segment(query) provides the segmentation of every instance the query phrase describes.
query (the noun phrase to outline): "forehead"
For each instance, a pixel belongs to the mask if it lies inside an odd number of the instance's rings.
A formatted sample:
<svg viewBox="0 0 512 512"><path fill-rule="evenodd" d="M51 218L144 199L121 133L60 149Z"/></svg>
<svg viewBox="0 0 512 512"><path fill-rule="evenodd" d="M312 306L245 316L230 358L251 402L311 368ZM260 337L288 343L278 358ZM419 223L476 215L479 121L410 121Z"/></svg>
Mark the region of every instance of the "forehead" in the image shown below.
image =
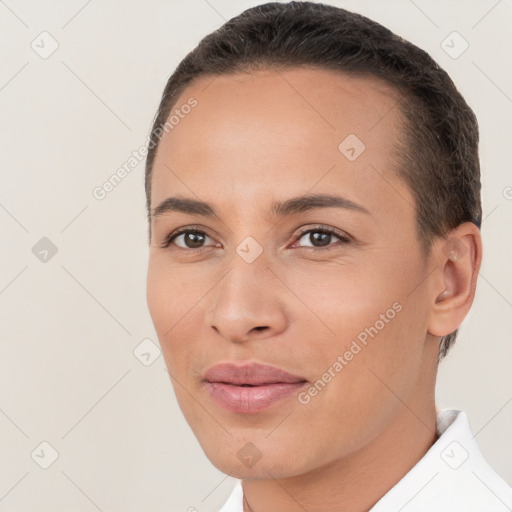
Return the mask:
<svg viewBox="0 0 512 512"><path fill-rule="evenodd" d="M232 133L236 127L239 136L249 135L245 130L250 129L254 135L265 136L272 139L277 134L303 137L307 134L307 140L328 138L327 142L350 130L357 131L369 141L374 139L369 132L374 131L378 135L392 126L399 111L395 108L399 94L393 88L379 80L367 77L356 77L321 69L303 68L286 69L267 69L258 71L216 76L208 76L197 79L185 90L177 100L174 109L179 109L192 95L199 102L193 114L179 130L177 126L171 131L176 144L184 142L180 136L185 126L199 132L196 128L214 129L215 140L226 144L233 140ZM191 130L182 136L194 143L197 139L190 139ZM376 130L385 116L387 120Z"/></svg>
<svg viewBox="0 0 512 512"><path fill-rule="evenodd" d="M191 195L185 184L199 195L226 197L226 190L250 201L249 192L265 195L270 191L286 190L291 193L303 193L317 182L326 189L342 184L345 189L360 195L383 186L382 176L393 180L391 170L395 161L394 149L399 133L399 118L398 93L388 85L375 79L349 76L326 70L307 68L295 68L201 77L185 89L174 105L172 113L181 112L179 121L161 140L153 167L152 205L178 189L185 195ZM193 109L180 109L193 97L198 103ZM335 166L335 173L327 172Z"/></svg>

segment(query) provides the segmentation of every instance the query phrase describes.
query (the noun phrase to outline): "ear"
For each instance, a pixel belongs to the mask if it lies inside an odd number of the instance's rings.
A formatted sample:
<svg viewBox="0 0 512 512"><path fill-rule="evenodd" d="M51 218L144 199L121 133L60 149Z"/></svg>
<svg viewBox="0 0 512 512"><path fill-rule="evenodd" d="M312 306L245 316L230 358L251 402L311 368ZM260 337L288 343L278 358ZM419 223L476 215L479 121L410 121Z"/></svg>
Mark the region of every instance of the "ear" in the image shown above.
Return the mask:
<svg viewBox="0 0 512 512"><path fill-rule="evenodd" d="M477 226L467 221L448 233L447 237L434 244L432 256L437 263L441 272L432 289L431 300L431 314L429 320L429 333L435 336L445 336L456 330L468 313L474 298L477 280L482 258L482 245L480 232Z"/></svg>

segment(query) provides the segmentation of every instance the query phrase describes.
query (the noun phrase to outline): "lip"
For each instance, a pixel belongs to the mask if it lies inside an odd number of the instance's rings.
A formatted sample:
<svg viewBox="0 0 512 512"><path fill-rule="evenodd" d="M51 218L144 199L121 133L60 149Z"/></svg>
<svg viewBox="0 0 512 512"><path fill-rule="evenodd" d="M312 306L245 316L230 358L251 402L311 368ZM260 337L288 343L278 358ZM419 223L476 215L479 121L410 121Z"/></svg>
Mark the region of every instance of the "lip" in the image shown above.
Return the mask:
<svg viewBox="0 0 512 512"><path fill-rule="evenodd" d="M282 369L273 366L257 363L251 363L239 365L232 363L223 363L214 366L207 370L203 377L210 396L222 407L233 412L251 414L264 411L277 403L296 394L296 393L309 382L303 377L289 373Z"/></svg>

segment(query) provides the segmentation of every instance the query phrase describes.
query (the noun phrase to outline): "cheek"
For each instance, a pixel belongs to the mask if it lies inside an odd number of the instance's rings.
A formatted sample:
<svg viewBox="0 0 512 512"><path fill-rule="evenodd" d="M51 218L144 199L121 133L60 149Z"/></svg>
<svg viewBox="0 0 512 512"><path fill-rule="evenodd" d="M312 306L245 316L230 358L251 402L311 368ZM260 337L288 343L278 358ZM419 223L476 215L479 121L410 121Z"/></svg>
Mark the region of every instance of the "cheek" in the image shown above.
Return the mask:
<svg viewBox="0 0 512 512"><path fill-rule="evenodd" d="M311 377L331 382L326 387L325 400L342 402L347 405L368 402L368 397L374 397L377 402L379 395L390 393L379 377L390 387L397 392L405 391L418 374L425 339L428 311L420 294L410 293L419 280L419 273L417 264L403 261L394 265L375 262L374 266L359 270L347 266L331 271L329 279L323 279L329 286L320 286L318 276L303 276L302 286L309 290L308 299L318 318L304 324L307 334Z"/></svg>
<svg viewBox="0 0 512 512"><path fill-rule="evenodd" d="M203 327L208 296L207 292L213 285L208 279L208 269L200 269L198 265L192 264L188 267L171 265L165 254L150 257L148 269L146 295L148 307L159 341L167 368L172 375L177 377L180 383L184 377L190 378L187 374L193 366L201 349L200 342L205 339L200 332Z"/></svg>
<svg viewBox="0 0 512 512"><path fill-rule="evenodd" d="M174 294L169 291L169 279L161 268L161 264L150 259L148 268L146 294L147 305L154 325L161 342L163 342L162 336L166 330L170 329L172 325L170 316L172 309L172 302Z"/></svg>
<svg viewBox="0 0 512 512"><path fill-rule="evenodd" d="M205 283L196 272L192 275L185 269L173 268L163 254L150 257L148 268L146 297L149 310L156 329L159 335L164 335L173 331L175 326L182 322L188 313L200 300L205 291ZM162 343L166 339L161 339Z"/></svg>
<svg viewBox="0 0 512 512"><path fill-rule="evenodd" d="M171 270L162 257L150 258L148 269L146 296L148 308L166 361L169 364L171 354L186 344L177 342L177 335L186 323L187 313L193 304L198 302L193 289L193 284L186 285L176 272ZM179 334L182 340L183 335Z"/></svg>
<svg viewBox="0 0 512 512"><path fill-rule="evenodd" d="M367 266L363 267L351 262L334 266L330 265L313 271L301 272L293 278L293 282L297 290L302 290L301 297L303 304L297 304L296 313L302 311L296 323L301 323L304 316L304 305L309 310L308 328L311 334L315 328L318 334L314 339L318 340L320 346L315 346L313 353L323 353L322 346L326 347L329 352L338 352L348 348L351 340L356 338L361 333L377 324L378 331L385 331L394 319L400 306L394 303L403 301L401 288L387 272L373 271Z"/></svg>

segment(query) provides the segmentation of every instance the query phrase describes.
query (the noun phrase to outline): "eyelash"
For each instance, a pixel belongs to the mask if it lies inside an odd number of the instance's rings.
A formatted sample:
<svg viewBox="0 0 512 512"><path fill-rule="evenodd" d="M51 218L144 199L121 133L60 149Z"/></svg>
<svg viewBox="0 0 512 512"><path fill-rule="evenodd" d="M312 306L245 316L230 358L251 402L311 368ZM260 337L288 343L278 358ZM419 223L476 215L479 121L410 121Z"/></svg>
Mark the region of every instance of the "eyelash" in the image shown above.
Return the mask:
<svg viewBox="0 0 512 512"><path fill-rule="evenodd" d="M297 242L306 234L313 232L315 232L332 235L338 238L340 243L339 245L350 243L351 239L344 233L334 228L322 225L319 225L312 228L305 229L297 234L294 238L293 243ZM164 241L160 246L162 248L169 248L173 241L180 235L190 233L198 234L208 236L204 231L191 227L180 229L168 235ZM187 249L177 246L177 248L190 252L202 252L211 246L204 246L196 249L188 248ZM322 247L307 246L308 249L314 249L315 251L330 250L335 244L329 244L328 246ZM301 246L302 249L307 247Z"/></svg>

